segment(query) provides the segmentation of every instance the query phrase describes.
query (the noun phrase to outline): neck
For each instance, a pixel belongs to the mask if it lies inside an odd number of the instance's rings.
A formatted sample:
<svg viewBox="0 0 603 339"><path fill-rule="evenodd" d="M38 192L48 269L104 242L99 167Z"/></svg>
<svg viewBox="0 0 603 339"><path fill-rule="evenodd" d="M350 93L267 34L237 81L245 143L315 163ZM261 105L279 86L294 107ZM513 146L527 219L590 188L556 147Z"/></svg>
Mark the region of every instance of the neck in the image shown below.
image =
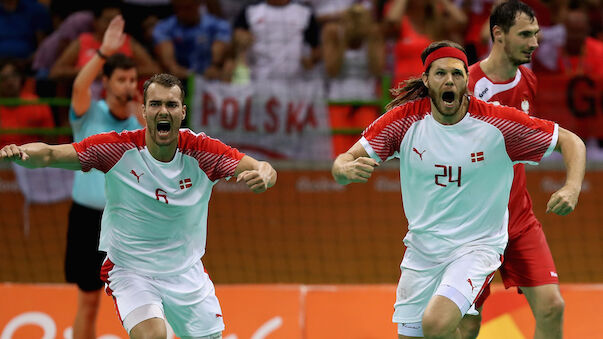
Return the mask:
<svg viewBox="0 0 603 339"><path fill-rule="evenodd" d="M106 101L110 111L116 118L121 120L126 119L129 117L128 110L127 112L127 107L125 104L121 104L117 98L113 96L107 96Z"/></svg>
<svg viewBox="0 0 603 339"><path fill-rule="evenodd" d="M492 50L488 57L481 62L480 67L488 77L494 81L505 81L515 77L518 67L510 61L510 60L504 52L501 45L495 45Z"/></svg>
<svg viewBox="0 0 603 339"><path fill-rule="evenodd" d="M457 123L464 118L467 112L468 106L468 100L466 95L464 95L461 104L456 112L452 115L443 115L439 111L431 98L431 106L432 114L435 120L439 123L443 125L453 125Z"/></svg>
<svg viewBox="0 0 603 339"><path fill-rule="evenodd" d="M155 143L149 133L148 127L145 132L145 138L146 144L150 154L157 160L163 162L167 162L171 161L174 157L178 143L178 139L171 143L167 145L159 145Z"/></svg>

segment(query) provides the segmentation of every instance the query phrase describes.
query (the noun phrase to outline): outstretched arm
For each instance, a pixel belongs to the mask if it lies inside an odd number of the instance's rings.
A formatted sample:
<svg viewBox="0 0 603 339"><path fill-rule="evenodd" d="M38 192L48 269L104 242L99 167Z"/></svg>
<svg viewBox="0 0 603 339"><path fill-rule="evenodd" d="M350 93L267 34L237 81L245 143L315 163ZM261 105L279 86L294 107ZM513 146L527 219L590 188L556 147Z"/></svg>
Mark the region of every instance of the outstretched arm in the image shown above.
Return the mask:
<svg viewBox="0 0 603 339"><path fill-rule="evenodd" d="M22 166L29 168L50 167L54 167L75 170L81 170L81 166L75 149L71 144L49 145L42 143L31 143L20 146L17 146L13 144L5 146L0 150L0 161L12 161Z"/></svg>
<svg viewBox="0 0 603 339"><path fill-rule="evenodd" d="M566 181L563 187L553 193L547 205L547 213L552 212L561 215L565 215L571 212L575 209L581 189L582 182L584 177L586 156L585 153L585 146L582 140L575 134L565 129L559 127L559 132L558 141L555 150L561 153L566 167Z"/></svg>
<svg viewBox="0 0 603 339"><path fill-rule="evenodd" d="M344 185L355 182L366 183L371 176L375 167L380 165L375 160L370 157L359 141L358 141L345 153L340 154L333 163L332 172L333 177L337 183Z"/></svg>
<svg viewBox="0 0 603 339"><path fill-rule="evenodd" d="M235 175L237 178L237 182L244 181L251 190L256 193L260 193L265 191L276 183L277 175L273 167L267 162L263 161L259 161L249 156L245 155L238 164L235 170Z"/></svg>

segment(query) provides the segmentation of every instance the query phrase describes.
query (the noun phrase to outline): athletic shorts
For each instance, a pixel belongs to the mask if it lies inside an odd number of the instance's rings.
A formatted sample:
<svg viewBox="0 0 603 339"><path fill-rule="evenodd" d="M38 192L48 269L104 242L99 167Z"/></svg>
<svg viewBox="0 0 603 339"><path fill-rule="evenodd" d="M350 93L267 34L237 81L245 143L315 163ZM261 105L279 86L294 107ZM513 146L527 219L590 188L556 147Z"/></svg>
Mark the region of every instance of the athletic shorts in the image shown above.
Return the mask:
<svg viewBox="0 0 603 339"><path fill-rule="evenodd" d="M424 312L429 302L441 286L445 285L451 287L461 293L470 306L482 292L484 286L488 284L501 263L501 255L492 250L486 249L478 249L443 263L432 265L424 269L409 268L401 266L401 275L397 289L396 302L394 306L395 310L393 317L393 323L421 323ZM409 253L409 248L405 255Z"/></svg>
<svg viewBox="0 0 603 339"><path fill-rule="evenodd" d="M122 324L131 312L144 305L155 305L160 308L164 316L178 337L203 337L223 331L225 327L220 306L214 290L214 286L200 261L183 274L165 277L153 277L142 275L132 270L115 265L108 257L104 262L101 272L101 276L106 285L106 293L114 298L117 313ZM125 329L129 332L137 323L127 324L131 327ZM154 316L140 319L139 323Z"/></svg>
<svg viewBox="0 0 603 339"><path fill-rule="evenodd" d="M91 291L98 290L103 287L104 283L100 280L100 270L106 253L98 251L102 210L92 209L82 205L73 202L69 212L65 261L65 277L68 282L76 283L81 290L86 291Z"/></svg>
<svg viewBox="0 0 603 339"><path fill-rule="evenodd" d="M505 288L516 287L531 287L549 284L559 284L558 276L552 255L546 240L544 232L540 223L534 218L530 226L522 233L509 240L504 256L504 262L500 269L501 275ZM480 307L485 301L490 294L489 287L476 303L476 307Z"/></svg>

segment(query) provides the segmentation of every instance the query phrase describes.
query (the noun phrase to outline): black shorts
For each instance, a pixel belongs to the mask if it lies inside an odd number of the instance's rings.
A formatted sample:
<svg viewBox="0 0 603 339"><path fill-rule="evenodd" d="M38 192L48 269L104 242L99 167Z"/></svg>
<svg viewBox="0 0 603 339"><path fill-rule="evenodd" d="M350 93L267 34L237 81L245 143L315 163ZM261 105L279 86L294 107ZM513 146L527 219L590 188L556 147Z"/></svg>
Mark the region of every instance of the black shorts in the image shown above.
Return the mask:
<svg viewBox="0 0 603 339"><path fill-rule="evenodd" d="M102 211L89 208L73 202L69 214L69 221L67 235L67 241L65 263L65 277L68 282L76 283L81 290L86 291L93 291L102 288L104 284L100 279L100 270L106 254L103 252L98 251Z"/></svg>

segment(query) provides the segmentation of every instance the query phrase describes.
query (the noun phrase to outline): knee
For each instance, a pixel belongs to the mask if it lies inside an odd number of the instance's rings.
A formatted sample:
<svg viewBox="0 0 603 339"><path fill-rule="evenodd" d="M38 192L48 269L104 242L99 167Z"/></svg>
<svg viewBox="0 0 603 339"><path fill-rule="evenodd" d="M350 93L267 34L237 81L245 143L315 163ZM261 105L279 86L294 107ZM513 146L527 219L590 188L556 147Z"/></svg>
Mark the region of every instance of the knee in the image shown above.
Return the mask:
<svg viewBox="0 0 603 339"><path fill-rule="evenodd" d="M422 322L422 326L423 330L424 338L429 339L449 338L456 330L457 326L444 318L432 315L433 316L424 315Z"/></svg>
<svg viewBox="0 0 603 339"><path fill-rule="evenodd" d="M471 315L466 315L462 320L459 326L461 333L461 339L476 339L479 333L481 325L481 319L482 321L481 314L476 316Z"/></svg>
<svg viewBox="0 0 603 339"><path fill-rule="evenodd" d="M540 307L536 310L534 315L537 322L546 323L556 323L562 320L565 306L565 302L561 296L557 296L554 298L549 299L545 305Z"/></svg>

